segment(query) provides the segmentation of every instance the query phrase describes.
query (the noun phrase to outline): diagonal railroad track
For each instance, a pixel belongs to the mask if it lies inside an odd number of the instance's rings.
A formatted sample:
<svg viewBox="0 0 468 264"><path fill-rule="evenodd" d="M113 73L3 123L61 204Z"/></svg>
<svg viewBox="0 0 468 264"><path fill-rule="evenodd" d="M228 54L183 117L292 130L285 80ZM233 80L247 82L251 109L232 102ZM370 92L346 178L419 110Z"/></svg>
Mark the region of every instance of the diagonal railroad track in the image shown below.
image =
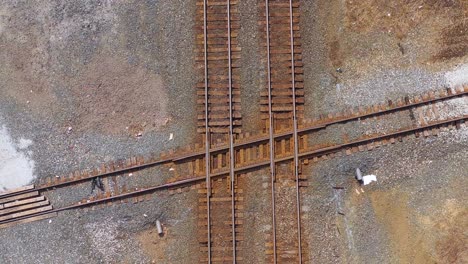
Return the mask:
<svg viewBox="0 0 468 264"><path fill-rule="evenodd" d="M410 98L406 98L385 104L385 109L383 104L361 109L361 111L349 110L347 114L341 113L334 115L329 115L321 119L299 126L299 151L298 155L303 164L311 160L315 161L322 157L331 157L340 153L347 155L360 151L373 150L376 146L396 143L402 140L406 135L421 135L426 136L437 135L438 131L444 128L452 129L459 128L468 116L462 116L429 123L424 125L416 125L389 131L384 134L367 135L352 141L324 146L310 146L303 140L308 134L323 129L334 124L356 122L378 116L382 118L388 114L397 112L413 110L418 107L431 105L465 97L468 92L468 85L457 90L447 89ZM136 196L143 196L154 191L186 188L193 185L199 185L207 179L204 167L205 157L205 151L199 144L196 148L189 148L184 151L166 153L160 157L145 159L141 157L131 158L125 161L113 162L104 165L97 169L81 171L76 171L67 176L57 177L50 177L40 182L33 190L44 193L58 189L83 184L89 184L95 178L110 178L109 182L114 182L113 177L117 178L116 182L132 173L144 170L151 167L168 164L193 167L192 171L182 179L173 179L162 185L133 189L119 188L115 193L103 193L101 196L54 209L53 212L57 212L100 204ZM234 173L243 173L270 166L269 142L270 136L265 133L257 135L246 135L233 143L236 154ZM275 133L273 138L280 154L275 153L274 158L275 164L294 159L287 147L286 140L291 138L293 132L289 130L284 130ZM214 179L229 175L229 169L221 162L211 162L209 178ZM223 159L223 153L228 152L229 147L225 145L214 145L209 149L211 161ZM25 217L14 218L7 221L1 221L0 225L14 222L43 214L39 213ZM15 193L0 194L0 199L29 192L29 190L21 190ZM287 154L281 154L282 150Z"/></svg>

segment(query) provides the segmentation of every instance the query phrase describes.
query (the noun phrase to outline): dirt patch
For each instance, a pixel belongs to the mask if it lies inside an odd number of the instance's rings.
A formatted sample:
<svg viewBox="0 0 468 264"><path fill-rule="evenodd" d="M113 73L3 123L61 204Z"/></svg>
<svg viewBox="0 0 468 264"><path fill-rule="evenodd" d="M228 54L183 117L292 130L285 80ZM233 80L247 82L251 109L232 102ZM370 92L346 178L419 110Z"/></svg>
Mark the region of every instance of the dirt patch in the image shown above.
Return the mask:
<svg viewBox="0 0 468 264"><path fill-rule="evenodd" d="M373 208L378 220L385 228L390 238L393 251L395 255L403 263L432 263L433 261L429 253L422 246L423 241L421 235L414 231L415 229L409 221L411 214L410 210L408 207L408 195L404 193L376 191L372 193L370 196Z"/></svg>
<svg viewBox="0 0 468 264"><path fill-rule="evenodd" d="M1 15L6 13L5 9L0 11L0 31L5 31L0 34L0 45L2 48L0 54L0 61L2 61L0 69L0 96L5 98L21 107L29 108L35 114L44 110L45 113L52 113L56 108L56 98L53 92L52 86L47 69L50 62L50 57L44 44L36 35L37 32L33 29L26 30L20 27L16 32L3 25L1 17L6 21L17 15L13 13L8 16ZM12 30L17 35L11 34Z"/></svg>
<svg viewBox="0 0 468 264"><path fill-rule="evenodd" d="M468 237L464 234L468 228L468 209L455 200L453 199L447 199L443 205L443 212L440 214L429 216L420 216L420 222L433 234L440 234L441 236L436 238L434 244L434 252L436 253L437 263L468 263Z"/></svg>
<svg viewBox="0 0 468 264"><path fill-rule="evenodd" d="M337 68L341 66L343 62L343 57L342 50L340 47L340 42L337 40L335 40L331 42L329 46L330 47L329 52L329 57L331 61L333 68Z"/></svg>
<svg viewBox="0 0 468 264"><path fill-rule="evenodd" d="M399 0L395 1L375 0L352 1L348 0L346 3L346 9L345 23L346 27L357 32L368 32L373 31L394 32L399 39L404 38L410 31L428 19L447 15L453 18L460 18L463 14L463 8L467 6L464 0Z"/></svg>
<svg viewBox="0 0 468 264"><path fill-rule="evenodd" d="M100 56L89 63L86 67L73 82L72 91L76 108L76 117L74 126L78 129L90 129L95 128L105 133L114 134L123 134L128 133L132 135L157 129L164 125L169 119L167 106L168 96L160 76L151 72L144 68L137 65L133 65L122 59L113 58L108 56Z"/></svg>
<svg viewBox="0 0 468 264"><path fill-rule="evenodd" d="M443 61L466 56L468 53L468 23L466 19L458 22L457 24L446 27L443 31L439 40L438 41L441 47L440 51L433 57L433 61ZM467 11L468 13L468 3L467 5Z"/></svg>
<svg viewBox="0 0 468 264"><path fill-rule="evenodd" d="M466 237L464 234L468 228L468 209L463 211L454 216L454 219L448 225L444 225L447 230L447 234L442 240L438 241L436 249L442 263L468 263L468 242Z"/></svg>
<svg viewBox="0 0 468 264"><path fill-rule="evenodd" d="M415 199L406 193L394 191L374 191L370 196L373 208L379 222L385 229L391 241L392 251L402 263L468 263L468 239L464 231L468 229L468 210L461 200L453 199L444 199L431 205L431 209L426 212L412 209L409 205L409 200ZM452 188L459 188L454 184ZM435 192L434 197L439 196Z"/></svg>
<svg viewBox="0 0 468 264"><path fill-rule="evenodd" d="M150 257L153 263L159 263L167 258L164 256L166 255L165 251L167 247L168 243L167 235L165 236L159 236L154 226L151 227L151 228L144 230L137 235L138 240L142 246L143 251Z"/></svg>

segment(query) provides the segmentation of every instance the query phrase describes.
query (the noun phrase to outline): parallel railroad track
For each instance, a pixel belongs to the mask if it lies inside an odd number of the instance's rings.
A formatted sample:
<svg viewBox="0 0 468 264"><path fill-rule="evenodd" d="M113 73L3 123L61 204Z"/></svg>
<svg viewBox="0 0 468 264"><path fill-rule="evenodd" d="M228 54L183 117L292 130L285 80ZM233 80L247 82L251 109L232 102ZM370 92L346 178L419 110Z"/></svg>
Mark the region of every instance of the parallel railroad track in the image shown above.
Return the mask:
<svg viewBox="0 0 468 264"><path fill-rule="evenodd" d="M427 137L432 135L436 136L442 129L456 129L460 128L462 122L466 121L468 116L464 116L431 123L423 126L404 129L383 135L378 135L355 141L323 148L300 152L299 157L303 159L304 165L311 161L317 161L322 158L326 160L336 156L349 155L356 152L369 151L379 147L401 141L407 136ZM117 193L108 197L104 196L99 199L90 199L84 203L80 202L51 210L46 212L35 213L27 216L17 217L4 221L0 221L0 227L7 227L15 223L28 222L28 218L40 217L49 213L53 214L59 212L67 210L82 208L119 201L130 202L134 203L143 201L152 193L156 191L167 190L177 190L178 192L190 189L200 188L205 180L206 176L187 175L185 179L167 183L161 185L137 189L128 190L125 192ZM269 166L269 161L246 160L244 164L236 168L236 172L240 174L255 169ZM220 172L214 172L210 174L210 179L216 179L224 177L230 174L222 171ZM19 191L14 193L0 194L0 199L20 195L31 191ZM275 164L286 160L290 160L294 157L292 155L275 158ZM32 190L47 190L41 186ZM264 146L262 150L267 150L269 146ZM22 198L14 201L22 202ZM78 171L75 175L79 175ZM89 174L85 172L84 175Z"/></svg>
<svg viewBox="0 0 468 264"><path fill-rule="evenodd" d="M299 5L298 1L281 0L275 1L271 1L259 0L261 19L259 22L261 35L263 40L262 45L264 47L265 57L268 61L266 67L269 72L266 82L268 87L262 92L261 107L262 117L265 121L269 119L269 103L271 100L271 111L274 117L277 126L286 125L292 126L289 121L292 120L294 109L299 119L303 117L304 92L302 55L301 40L299 30ZM265 32L269 32L268 36Z"/></svg>
<svg viewBox="0 0 468 264"><path fill-rule="evenodd" d="M77 171L66 177L52 177L40 183L37 188L29 187L0 194L0 228L23 222L45 219L54 216L61 211L79 208L110 205L117 202L141 202L150 199L153 192L160 190L179 192L189 189L198 189L200 263L243 263L242 255L244 234L243 223L243 190L251 171L269 166L271 179L272 232L267 237L265 249L267 263L302 263L308 258L307 245L301 238L300 189L307 186L307 178L302 175L302 166L315 161L372 149L400 141L407 135L424 136L437 135L441 127L457 128L467 119L468 115L401 128L382 134L367 135L341 143L310 145L309 139L311 134L335 124L353 122L372 117L380 117L396 112L416 109L420 107L464 96L468 93L468 85L457 89L448 89L377 105L367 108L352 109L346 112L328 115L317 120L305 121L303 115L304 105L303 74L299 24L299 1L287 0L259 0L261 16L260 26L264 42L267 74L266 89L262 91L261 116L265 123L265 130L259 135L241 134L239 51L237 39L240 23L236 0L197 0L197 66L204 71L204 80L197 83L198 123L197 131L204 135L203 144L189 147L185 150L167 153L158 158L134 157L128 160L106 164L92 171ZM43 194L58 188L81 184L89 184L89 180L101 190L94 195L68 205L53 208ZM167 183L146 188L126 187L128 176L157 165L166 165L176 174Z"/></svg>
<svg viewBox="0 0 468 264"><path fill-rule="evenodd" d="M212 194L210 198L211 213L210 218L211 230L210 243L210 248L208 248L207 233L208 228L207 223L208 216L206 213L207 207L206 188L201 188L198 190L199 194L199 216L198 229L199 235L198 239L202 246L200 249L203 253L200 259L200 263L206 263L210 260L212 263L227 262L234 262L234 257L233 250L238 251L242 249L242 244L244 239L243 218L243 197L244 174L237 175L234 187L236 205L234 209L235 222L233 225L232 208L231 180L229 177L223 178L218 178L212 181ZM236 255L235 263L243 263L243 258ZM232 226L235 226L235 236L232 235ZM208 260L208 250L212 251ZM237 246L233 248L233 243Z"/></svg>
<svg viewBox="0 0 468 264"><path fill-rule="evenodd" d="M230 101L232 102L233 112L233 128L235 133L240 133L241 120L240 89L240 82L239 63L241 49L238 44L237 37L240 27L239 14L237 8L237 0L226 1L212 0L197 0L196 28L198 32L197 37L197 67L202 70L206 70L205 74L207 78L201 81L197 84L198 106L198 133L205 133L206 111L205 113L206 103L208 104L208 123L211 133L228 134L230 125L229 108ZM230 11L228 20L227 3L229 3ZM205 102L205 96L206 92L208 96L208 102ZM206 57L205 54L205 37L206 39ZM232 94L232 99L227 96Z"/></svg>
<svg viewBox="0 0 468 264"><path fill-rule="evenodd" d="M202 104L203 114L199 115L199 132L204 132L205 136L205 193L206 197L200 200L206 204L206 212L200 214L202 223L206 224L205 228L199 238L201 258L202 263L231 262L236 263L241 259L237 259L237 240L236 235L240 227L236 220L236 177L234 170L235 161L234 154L234 135L240 132L240 104L239 75L234 65L236 59L240 59L240 50L237 46L237 34L240 26L238 20L237 1L220 1L204 0L196 3L201 9L203 25L203 33L197 36L202 39L204 75L203 92L199 94L204 96L198 101ZM214 183L210 176L212 170L210 148L213 144L223 141L228 142L228 151L225 156L224 164L229 168L230 178L226 180L228 189L223 189L223 179L219 179ZM218 160L217 166L221 166L222 160ZM237 21L234 25L232 21Z"/></svg>
<svg viewBox="0 0 468 264"><path fill-rule="evenodd" d="M264 18L261 22L264 39L266 40L267 82L267 98L261 101L262 105L266 103L266 107L261 108L267 117L267 124L269 133L271 190L272 222L272 232L266 243L267 263L302 263L303 254L302 250L300 204L300 185L299 158L298 118L302 117L304 99L303 94L303 80L300 43L298 3L289 0L269 1L260 1L261 12ZM280 142L276 142L273 137L277 129L292 129L292 135L288 138L283 138ZM281 162L287 167L278 167L274 160L278 156L290 154L293 160ZM307 142L307 136L303 136L300 141ZM292 208L290 204L296 204Z"/></svg>

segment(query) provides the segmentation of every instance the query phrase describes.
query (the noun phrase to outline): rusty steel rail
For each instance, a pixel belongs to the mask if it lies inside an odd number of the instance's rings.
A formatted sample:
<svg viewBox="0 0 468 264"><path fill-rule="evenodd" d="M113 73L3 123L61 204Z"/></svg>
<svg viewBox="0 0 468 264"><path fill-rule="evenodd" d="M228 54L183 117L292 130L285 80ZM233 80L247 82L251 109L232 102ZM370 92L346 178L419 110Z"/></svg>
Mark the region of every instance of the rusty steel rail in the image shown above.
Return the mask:
<svg viewBox="0 0 468 264"><path fill-rule="evenodd" d="M377 115L381 115L409 109L413 107L449 100L458 97L462 97L468 95L468 88L464 88L466 90L453 93L451 92L447 95L442 97L425 99L418 101L410 102L400 106L395 106L388 109L380 109L375 111L338 118L325 122L297 129L297 134L303 134L326 128L332 125L370 117ZM184 160L201 156L206 156L206 148L202 151L196 151L191 153L179 155L176 157L166 157L159 160L153 161L108 172L102 173L98 173L85 178L73 179L62 182L55 183L50 185L37 187L36 190L40 191L67 186L73 184L90 180L97 177L104 177L128 172L147 168L172 162L176 163ZM235 150L252 144L267 142L272 139L268 135L258 137L248 138L239 142L235 142L233 146ZM228 150L229 146L224 145L209 148L210 154ZM280 132L273 135L273 140L284 137L292 136L294 131L286 131L284 132ZM208 136L208 140L204 139L209 143L209 134Z"/></svg>
<svg viewBox="0 0 468 264"><path fill-rule="evenodd" d="M232 83L232 72L231 49L231 27L230 0L227 0L227 15L228 43L228 75L229 97L229 154L230 160L229 165L231 182L230 186L231 190L231 211L232 233L232 248L233 264L237 263L236 262L236 251L235 216L235 189L234 191L235 183L235 176L234 167L235 163L234 156L234 150L233 127L233 116Z"/></svg>
<svg viewBox="0 0 468 264"><path fill-rule="evenodd" d="M275 159L274 142L274 120L272 110L271 72L270 57L270 44L269 5L269 1L265 0L266 27L267 55L267 64L268 102L269 124L269 149L270 167L271 189L272 218L272 229L273 251L273 256L274 264L278 263L277 262L276 241L276 216L275 212L276 208L275 201L275 185L276 172L275 170L276 168L274 160Z"/></svg>
<svg viewBox="0 0 468 264"><path fill-rule="evenodd" d="M465 90L457 93L451 93L446 96L437 98L431 98L424 100L412 102L399 106L395 106L388 109L379 109L375 111L334 119L329 121L300 128L297 129L297 133L300 134L311 132L315 130L325 129L329 126L370 117L373 116L387 114L408 109L419 106L448 100L458 97L462 97L468 95L468 88L465 88ZM234 148L240 148L252 144L266 142L270 140L269 135L263 135L265 136L255 137L251 139L247 138L239 142L234 142ZM178 156L166 161L169 162L176 162L202 155L206 152L200 151ZM293 131L286 131L284 132L280 132L273 135L273 139L276 139L293 135ZM228 150L228 145L221 145L210 149L210 153L214 153Z"/></svg>
<svg viewBox="0 0 468 264"><path fill-rule="evenodd" d="M377 141L382 139L401 136L409 133L436 127L441 126L452 123L464 121L468 118L468 114L460 117L448 119L436 122L431 123L423 126L419 126L411 128L399 130L387 134L379 135L374 136L345 143L317 149L298 153L298 158L305 158L322 155L348 147L365 143L370 142ZM265 167L271 163L268 161L261 161L257 163L235 168L235 173L240 173L248 171L253 170L260 167ZM279 158L275 158L275 163L278 163L295 159L293 154ZM226 170L210 174L212 178L213 177L217 177L227 175L230 173Z"/></svg>
<svg viewBox="0 0 468 264"><path fill-rule="evenodd" d="M207 237L208 241L207 245L208 249L208 263L211 264L211 234L210 225L211 227L210 218L210 206L211 186L210 169L211 171L210 158L210 139L209 120L209 116L208 112L209 108L208 79L208 63L207 52L208 54L207 45L207 0L203 0L203 14L204 18L203 21L204 25L203 29L204 33L204 73L205 95L205 165L206 179L205 177L207 191L206 195L207 203Z"/></svg>
<svg viewBox="0 0 468 264"><path fill-rule="evenodd" d="M168 183L160 185L147 188L143 188L132 192L124 193L100 199L93 200L85 203L79 203L59 208L44 212L33 214L26 216L18 218L11 219L3 221L0 221L0 224L3 224L34 217L46 214L74 209L81 208L98 204L108 202L119 199L123 199L131 197L138 195L147 194L147 193L171 188L181 186L188 184L191 184L205 180L205 176L200 176L202 177L193 178L182 180L176 182Z"/></svg>
<svg viewBox="0 0 468 264"><path fill-rule="evenodd" d="M54 209L50 211L34 214L28 216L2 221L0 221L0 224L3 224L51 213L80 208L112 201L118 199L123 199L138 195L146 194L150 192L158 191L176 187L199 183L207 178L204 176L200 176L174 182L151 187L145 188L131 192L116 195L79 204L75 204L59 208ZM381 140L381 139L399 137L414 132L420 131L467 120L468 118L468 114L460 117L448 119L421 126L401 130L387 134L375 136L346 143L314 150L306 151L298 154L299 158L318 156L329 153L355 145ZM270 164L270 161L263 161L258 163L237 168L235 168L235 172L241 172L267 166ZM212 178L216 178L229 175L229 171L224 172L211 173L209 177ZM294 155L292 155L281 158L275 159L274 163L282 162L293 159Z"/></svg>
<svg viewBox="0 0 468 264"><path fill-rule="evenodd" d="M294 162L294 170L296 185L296 204L297 216L298 247L298 251L299 263L302 264L302 254L301 231L301 224L300 201L299 178L299 174L298 170L299 168L298 145L297 117L296 106L296 98L295 75L294 50L294 43L293 20L293 11L292 0L289 0L290 26L290 38L291 60L291 72L292 86L293 108L293 132L294 154L293 158Z"/></svg>

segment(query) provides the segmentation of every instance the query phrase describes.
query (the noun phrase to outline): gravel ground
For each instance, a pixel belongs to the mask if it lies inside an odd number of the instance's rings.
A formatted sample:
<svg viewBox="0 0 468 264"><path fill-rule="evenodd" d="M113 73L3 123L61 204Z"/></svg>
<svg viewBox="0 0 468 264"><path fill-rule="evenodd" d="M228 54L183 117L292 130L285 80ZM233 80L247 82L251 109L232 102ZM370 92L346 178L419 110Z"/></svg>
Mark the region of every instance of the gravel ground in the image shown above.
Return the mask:
<svg viewBox="0 0 468 264"><path fill-rule="evenodd" d="M60 213L58 217L47 220L0 230L2 237L6 239L0 245L0 249L4 252L0 257L0 263L35 263L39 260L43 263L169 263L180 262L189 263L191 259L191 253L189 249L197 246L196 231L192 228L196 223L196 209L185 206L196 198L196 192L192 191L174 196L162 193L153 195L152 199L135 205L131 202L123 204L116 204L93 210L81 209ZM155 226L155 220L159 220L163 225L165 235L171 237L168 243L162 248L159 241L165 239L158 237ZM149 246L145 246L146 241L138 241L139 234L150 231L152 236L158 238ZM157 255L157 251L162 252L164 260L151 258ZM24 252L35 252L30 254ZM183 247L179 245L189 245Z"/></svg>
<svg viewBox="0 0 468 264"><path fill-rule="evenodd" d="M260 93L266 88L266 81L264 48L260 45L263 41L258 23L260 16L260 8L252 8L258 1L255 0L239 1L239 11L241 18L241 29L239 33L239 44L242 49L240 62L241 66L241 102L243 122L243 131L253 133L263 129L263 123L259 121L260 109Z"/></svg>
<svg viewBox="0 0 468 264"><path fill-rule="evenodd" d="M103 162L136 155L146 155L193 142L191 136L195 130L195 100L189 100L195 96L192 52L193 42L192 31L194 7L185 1L133 3L89 2L83 3L42 1L40 15L36 15L35 5L7 2L1 4L5 18L2 24L1 55L6 62L0 69L1 80L0 85L0 122L7 127L15 138L32 139L32 157L36 162L36 173L38 177L63 174L75 169L96 166ZM41 50L49 60L40 70L34 68L37 57L27 54L28 48ZM102 87L90 88L89 94L82 99L81 94L96 81L102 82ZM102 74L94 80L91 71L98 71ZM169 141L169 133L174 133L174 141ZM29 40L13 39L23 35ZM157 104L153 104L145 98L152 98ZM118 103L129 98L128 104ZM143 133L140 138L134 136L139 132Z"/></svg>
<svg viewBox="0 0 468 264"><path fill-rule="evenodd" d="M462 245L467 242L458 231L466 228L466 220L460 220L466 213L466 183L467 173L465 161L468 156L468 130L465 125L461 130L444 132L437 137L422 138L416 139L412 137L405 139L404 142L379 148L370 152L362 152L312 164L309 168L309 187L302 192L303 210L309 212L308 221L303 221L305 228L305 236L310 243L311 261L323 263L459 263L466 261L466 251ZM364 175L373 174L377 176L377 183L372 183L366 186L360 186L354 178L356 166L360 168ZM345 189L333 189L333 187L342 187Z"/></svg>
<svg viewBox="0 0 468 264"><path fill-rule="evenodd" d="M467 250L457 242L467 243L456 234L457 230L466 228L466 221L459 221L466 213L466 195L459 186L466 182L466 132L466 128L462 131L449 132L442 136L408 141L372 151L320 162L310 166L310 187L303 192L304 234L309 243L311 263L464 263ZM385 3L378 1L301 1L301 36L303 40L303 53L306 99L306 119L359 106L367 106L438 89L466 84L466 46L467 34L462 30L453 31L464 23L468 8L463 1L434 1L430 3L416 0ZM397 129L409 125L420 125L419 116L423 113L427 122L466 114L468 109L466 97L436 104L439 116L429 107L424 106L411 112L407 111L386 117L385 121L373 118L354 124L335 125L316 133L309 139L311 144L330 144L354 139L363 135ZM353 178L357 165L367 174L376 174L379 183L363 187L364 193L356 193L360 188ZM344 190L331 188L343 185Z"/></svg>
<svg viewBox="0 0 468 264"><path fill-rule="evenodd" d="M2 148L15 148L14 155L27 162L36 178L67 174L78 169L93 168L104 162L139 155L148 155L196 142L196 81L199 77L194 69L195 34L194 29L195 1L58 1L42 0L38 2L10 1L0 3L0 139ZM408 139L401 143L313 164L308 167L309 187L302 192L303 230L312 263L466 263L466 237L461 236L466 228L466 186L467 130L465 126L462 130L446 132L436 137ZM464 1L370 1L301 1L301 29L306 97L305 117L310 118L360 105L366 106L447 86L452 87L468 82L465 26L468 7ZM0 230L1 263L85 263L191 263L199 250L197 239L197 193L192 191L178 195L156 194L152 200L134 205L130 203L88 211L78 210L63 213L53 219ZM258 9L248 5L256 1L239 2L242 29L239 34L239 43L242 49L241 70L243 128L245 132L258 130L259 94L265 83L258 22ZM268 174L263 171L248 177L245 192L245 259L261 263L265 260L265 234L271 231L270 223ZM337 125L311 138L311 143L341 142L344 133L350 138L416 123L419 112L392 115L388 122L369 118L358 125ZM146 170L134 176L123 175L119 178L131 188L158 184L173 176L166 166ZM56 207L90 196L90 186L83 185L47 195ZM462 98L440 107L443 117L467 113L467 99ZM353 179L354 169L359 166L363 172L377 175L378 182L361 188ZM164 237L155 237L154 219L161 219L167 232ZM346 189L331 189L339 185Z"/></svg>
<svg viewBox="0 0 468 264"><path fill-rule="evenodd" d="M171 148L193 144L196 127L195 92L193 19L195 12L195 1L81 1L44 1L35 3L10 1L0 4L0 57L3 63L0 67L0 127L7 132L16 151L32 164L34 177L39 178L68 174L78 169L94 168L104 162L140 155L149 156ZM159 256L152 254L159 250L168 263L191 260L190 249L197 247L193 229L195 219L191 210L180 204L190 204L194 197L184 194L173 197L159 198L133 206L126 204L85 213L81 210L61 214L50 223L43 221L0 231L4 240L0 244L3 253L0 263L37 263L38 258L44 263L146 263ZM131 177L121 176L128 188L150 186L162 183L172 175L165 166L147 170ZM90 196L91 185L80 186L47 194L55 208ZM164 249L160 242L148 245L141 241L157 217L162 215L172 229L169 237L164 240ZM21 140L33 141L28 147L21 148ZM180 243L191 246L181 248ZM172 132L174 140L168 140Z"/></svg>
<svg viewBox="0 0 468 264"><path fill-rule="evenodd" d="M242 245L243 249L240 252L240 256L244 257L244 262L257 263L265 263L265 259L266 255L264 253L266 249L265 244L266 240L264 236L272 234L271 205L271 188L269 172L267 171L258 171L246 176L245 178L244 199L244 241Z"/></svg>
<svg viewBox="0 0 468 264"><path fill-rule="evenodd" d="M437 89L454 84L449 73L455 71L466 64L466 52L457 55L444 60L434 60L433 57L446 47L450 48L459 42L468 41L468 35L462 30L452 37L458 39L447 44L442 40L453 24L462 23L468 8L462 1L456 1L444 8L442 12L437 12L444 1L433 1L433 5L416 0L409 3L402 1L394 1L390 4L368 1L316 1L302 4L301 29L304 49L303 53L305 77L307 117L312 118L321 114L346 110L355 106L376 104L408 95L420 94L425 91ZM461 44L459 48L463 50L466 44ZM419 9L416 13L411 8Z"/></svg>

